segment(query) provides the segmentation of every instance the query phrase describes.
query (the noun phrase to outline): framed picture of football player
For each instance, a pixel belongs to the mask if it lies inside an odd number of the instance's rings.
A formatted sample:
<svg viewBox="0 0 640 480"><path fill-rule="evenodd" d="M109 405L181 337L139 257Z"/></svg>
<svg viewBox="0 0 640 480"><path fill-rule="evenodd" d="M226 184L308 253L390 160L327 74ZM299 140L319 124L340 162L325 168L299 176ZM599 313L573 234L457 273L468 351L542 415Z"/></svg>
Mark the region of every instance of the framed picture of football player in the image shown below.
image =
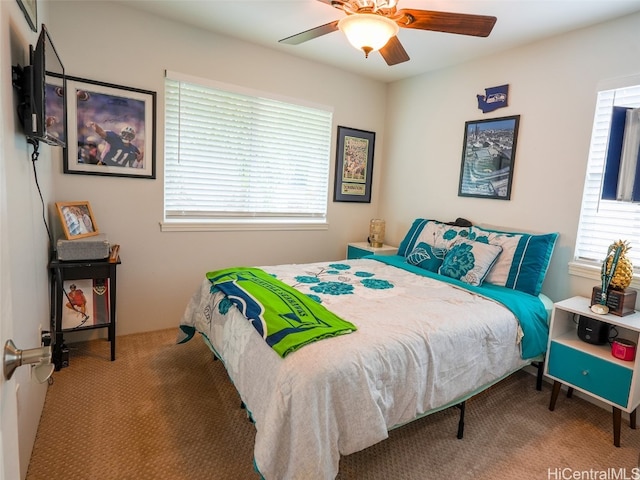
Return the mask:
<svg viewBox="0 0 640 480"><path fill-rule="evenodd" d="M67 126L68 136L67 147L64 151L64 173L156 179L155 148L155 140L156 92L67 76Z"/></svg>

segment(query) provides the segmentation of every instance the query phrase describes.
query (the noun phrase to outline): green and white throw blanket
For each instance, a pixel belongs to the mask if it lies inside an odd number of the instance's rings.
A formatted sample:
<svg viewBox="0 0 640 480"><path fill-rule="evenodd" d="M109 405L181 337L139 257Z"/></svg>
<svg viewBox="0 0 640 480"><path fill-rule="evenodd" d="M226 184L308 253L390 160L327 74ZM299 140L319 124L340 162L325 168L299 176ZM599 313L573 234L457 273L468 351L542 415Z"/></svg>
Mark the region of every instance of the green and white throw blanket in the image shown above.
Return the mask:
<svg viewBox="0 0 640 480"><path fill-rule="evenodd" d="M352 332L357 329L353 324L342 319L306 295L275 278L259 268L241 267L209 272L205 275L212 284L212 294L217 289L226 295L227 304L220 307L224 309L234 304L252 324L266 342L282 357L312 342Z"/></svg>

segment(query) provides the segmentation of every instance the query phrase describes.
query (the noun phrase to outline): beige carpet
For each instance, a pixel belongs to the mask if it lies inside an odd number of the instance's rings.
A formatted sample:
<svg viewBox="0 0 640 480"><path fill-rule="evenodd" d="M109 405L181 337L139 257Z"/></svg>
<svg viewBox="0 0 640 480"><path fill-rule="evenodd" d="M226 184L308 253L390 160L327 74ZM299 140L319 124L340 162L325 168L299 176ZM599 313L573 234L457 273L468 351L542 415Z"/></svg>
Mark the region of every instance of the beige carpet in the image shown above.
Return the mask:
<svg viewBox="0 0 640 480"><path fill-rule="evenodd" d="M239 406L240 401L220 362L214 362L208 349L199 338L182 345L174 345L177 329L118 337L117 361L109 362L109 344L105 339L71 345L70 367L54 373L54 382L49 388L27 476L27 480L135 480L258 479L251 462L255 429ZM390 438L361 452L342 458L339 480L452 479L530 479L573 478L559 475L581 471L624 473L628 476L610 476L606 478L631 478L640 453L640 430L631 430L623 418L620 449L613 446L611 413L576 397L568 399L562 394L553 413L548 410L550 387L546 382L542 392L535 391L533 375L520 372L467 402L465 439L456 439L458 410L452 409L432 415L391 432ZM600 476L575 478L604 478Z"/></svg>

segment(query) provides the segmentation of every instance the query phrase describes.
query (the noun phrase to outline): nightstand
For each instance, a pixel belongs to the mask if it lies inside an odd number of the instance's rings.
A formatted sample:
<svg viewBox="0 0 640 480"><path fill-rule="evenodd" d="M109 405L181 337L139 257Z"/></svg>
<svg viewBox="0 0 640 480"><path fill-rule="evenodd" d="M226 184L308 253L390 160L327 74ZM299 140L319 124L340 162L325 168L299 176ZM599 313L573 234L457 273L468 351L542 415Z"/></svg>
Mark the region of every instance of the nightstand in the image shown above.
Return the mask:
<svg viewBox="0 0 640 480"><path fill-rule="evenodd" d="M356 242L354 243L348 243L347 250L346 259L358 259L368 255L376 254L377 255L397 255L398 248L393 246L385 245L381 247L371 247L368 242Z"/></svg>
<svg viewBox="0 0 640 480"><path fill-rule="evenodd" d="M83 330L104 328L108 328L108 339L110 343L111 362L115 360L116 346L116 267L122 263L118 255L114 259L62 261L54 258L49 265L52 276L50 292L52 341L52 360L56 371L69 365L68 349L64 343L64 334ZM73 328L65 328L63 311L70 309L67 305L71 300L67 291L66 283L76 283L83 280L87 280L98 286L88 288L84 293L91 296L91 303L93 310L90 315L85 315L81 324ZM78 309L78 322L83 319ZM91 321L85 324L87 320Z"/></svg>
<svg viewBox="0 0 640 480"><path fill-rule="evenodd" d="M590 309L590 299L585 297L574 297L554 304L549 333L549 338L544 373L554 381L549 408L553 412L562 384L569 386L567 396L571 398L574 388L612 406L614 439L613 443L617 448L620 444L621 411L630 413L630 428L636 429L636 410L640 402L640 356L628 362L612 356L610 343L599 345L587 343L579 338L577 332L577 326L580 315L613 325L619 337L638 343L640 328L640 316L637 312L623 317L595 314Z"/></svg>

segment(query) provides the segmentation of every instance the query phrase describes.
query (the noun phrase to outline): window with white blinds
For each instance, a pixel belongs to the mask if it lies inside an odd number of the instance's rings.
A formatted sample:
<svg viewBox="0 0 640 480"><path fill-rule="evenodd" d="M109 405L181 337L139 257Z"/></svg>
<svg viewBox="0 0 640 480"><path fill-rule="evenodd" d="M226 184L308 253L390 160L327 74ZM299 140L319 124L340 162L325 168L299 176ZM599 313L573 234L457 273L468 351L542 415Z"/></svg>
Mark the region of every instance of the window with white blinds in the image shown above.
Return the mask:
<svg viewBox="0 0 640 480"><path fill-rule="evenodd" d="M627 254L635 266L640 268L640 204L635 203L601 199L602 183L610 131L612 111L614 106L635 108L640 107L640 85L600 91L598 95L582 203L581 214L577 236L575 255L575 262L587 264L600 264L605 257L610 244L620 239L629 241L632 247Z"/></svg>
<svg viewBox="0 0 640 480"><path fill-rule="evenodd" d="M223 223L326 223L332 122L332 111L328 108L281 100L267 95L167 72L165 85L165 221Z"/></svg>

